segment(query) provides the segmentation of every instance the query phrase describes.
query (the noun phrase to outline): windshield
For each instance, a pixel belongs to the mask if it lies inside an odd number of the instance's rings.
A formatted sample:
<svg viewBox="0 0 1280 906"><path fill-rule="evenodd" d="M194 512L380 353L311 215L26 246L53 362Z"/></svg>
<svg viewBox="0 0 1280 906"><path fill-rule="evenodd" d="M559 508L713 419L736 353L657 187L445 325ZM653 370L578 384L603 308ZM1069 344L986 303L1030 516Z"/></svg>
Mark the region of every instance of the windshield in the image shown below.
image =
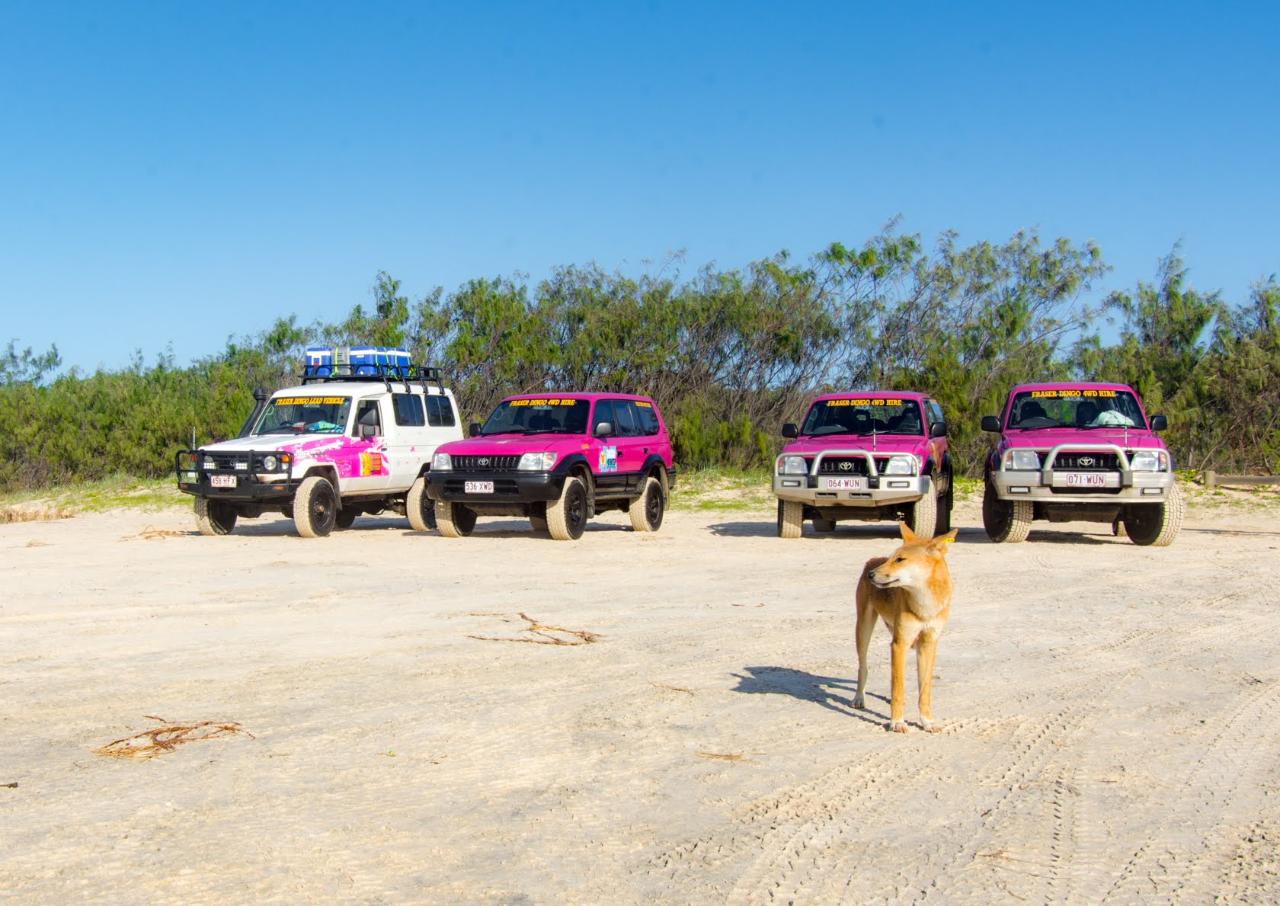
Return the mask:
<svg viewBox="0 0 1280 906"><path fill-rule="evenodd" d="M1128 391L1091 388L1067 388L1061 389L1024 391L1015 396L1011 408L1007 427L1018 429L1046 429L1061 428L1084 429L1115 427L1145 427L1145 421L1135 396Z"/></svg>
<svg viewBox="0 0 1280 906"><path fill-rule="evenodd" d="M852 434L857 435L881 434L922 435L923 431L919 405L916 401L891 398L841 398L815 402L807 414L800 433L806 435Z"/></svg>
<svg viewBox="0 0 1280 906"><path fill-rule="evenodd" d="M344 431L350 406L350 397L278 397L269 401L252 433L256 435L285 433L304 434L339 434Z"/></svg>
<svg viewBox="0 0 1280 906"><path fill-rule="evenodd" d="M481 428L481 435L509 433L530 434L540 433L581 434L586 433L589 405L589 401L569 398L550 398L546 399L521 399L502 401Z"/></svg>

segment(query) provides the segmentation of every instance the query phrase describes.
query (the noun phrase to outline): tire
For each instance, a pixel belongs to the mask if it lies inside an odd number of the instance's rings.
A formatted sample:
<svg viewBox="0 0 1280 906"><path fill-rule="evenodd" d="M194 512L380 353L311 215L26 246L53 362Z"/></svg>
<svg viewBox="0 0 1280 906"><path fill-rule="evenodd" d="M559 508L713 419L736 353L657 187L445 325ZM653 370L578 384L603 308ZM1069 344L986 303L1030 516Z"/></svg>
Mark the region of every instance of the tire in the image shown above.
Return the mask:
<svg viewBox="0 0 1280 906"><path fill-rule="evenodd" d="M648 477L644 482L640 496L630 503L628 510L633 530L637 532L657 532L661 526L665 512L665 497L661 484L656 478Z"/></svg>
<svg viewBox="0 0 1280 906"><path fill-rule="evenodd" d="M800 538L802 533L803 515L803 504L796 501L779 500L777 511L777 534L779 538L792 539Z"/></svg>
<svg viewBox="0 0 1280 906"><path fill-rule="evenodd" d="M338 496L331 482L325 477L312 475L304 479L296 492L293 507L293 520L299 535L305 538L325 537L331 533L335 527L340 507Z"/></svg>
<svg viewBox="0 0 1280 906"><path fill-rule="evenodd" d="M435 501L435 517L436 527L442 536L450 538L461 538L471 534L476 524L476 513L462 504L449 501Z"/></svg>
<svg viewBox="0 0 1280 906"><path fill-rule="evenodd" d="M206 536L221 536L229 534L234 528L237 520L237 512L231 504L218 500L213 500L203 497L195 497L194 508L199 533Z"/></svg>
<svg viewBox="0 0 1280 906"><path fill-rule="evenodd" d="M1034 513L1034 504L1030 501L1003 501L999 499L992 484L987 481L983 501L983 525L990 540L996 543L1019 543L1026 540L1029 534Z"/></svg>
<svg viewBox="0 0 1280 906"><path fill-rule="evenodd" d="M935 484L932 478L926 478L925 494L910 507L907 522L913 533L922 538L933 538L937 532L939 503Z"/></svg>
<svg viewBox="0 0 1280 906"><path fill-rule="evenodd" d="M340 508L335 515L335 529L344 530L350 528L359 514L360 510L345 508Z"/></svg>
<svg viewBox="0 0 1280 906"><path fill-rule="evenodd" d="M406 496L406 513L411 529L420 532L435 530L437 526L435 503L426 495L426 481L425 476L419 476L413 483Z"/></svg>
<svg viewBox="0 0 1280 906"><path fill-rule="evenodd" d="M573 475L566 478L562 492L558 499L547 504L547 517L548 531L554 540L578 540L583 533L588 518L587 513L588 499L586 486L581 478Z"/></svg>
<svg viewBox="0 0 1280 906"><path fill-rule="evenodd" d="M950 531L954 501L954 475L948 475L948 488L946 493L939 499L935 535L940 535Z"/></svg>
<svg viewBox="0 0 1280 906"><path fill-rule="evenodd" d="M1173 543L1179 532L1185 515L1185 501L1175 484L1163 504L1129 505L1123 521L1124 527L1133 543L1142 546L1166 547Z"/></svg>
<svg viewBox="0 0 1280 906"><path fill-rule="evenodd" d="M836 521L814 516L812 520L812 525L815 532L826 533L834 532L836 528Z"/></svg>

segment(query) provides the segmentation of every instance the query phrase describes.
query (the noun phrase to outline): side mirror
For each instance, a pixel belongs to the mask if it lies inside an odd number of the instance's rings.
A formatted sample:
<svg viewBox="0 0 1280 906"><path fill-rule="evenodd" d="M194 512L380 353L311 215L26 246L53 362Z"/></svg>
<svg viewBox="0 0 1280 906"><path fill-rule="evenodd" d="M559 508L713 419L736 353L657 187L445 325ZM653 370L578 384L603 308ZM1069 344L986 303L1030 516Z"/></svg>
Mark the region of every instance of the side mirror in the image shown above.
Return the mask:
<svg viewBox="0 0 1280 906"><path fill-rule="evenodd" d="M475 437L480 436L482 428L481 423L471 422L468 427L468 437Z"/></svg>
<svg viewBox="0 0 1280 906"><path fill-rule="evenodd" d="M1167 429L1167 420L1166 416L1160 414L1151 416L1151 430L1155 432L1163 431Z"/></svg>
<svg viewBox="0 0 1280 906"><path fill-rule="evenodd" d="M594 435L601 438L610 436L614 433L614 429L612 423L607 421L602 421L596 425Z"/></svg>
<svg viewBox="0 0 1280 906"><path fill-rule="evenodd" d="M998 416L988 415L981 418L981 430L985 432L1000 433L1000 422Z"/></svg>
<svg viewBox="0 0 1280 906"><path fill-rule="evenodd" d="M932 426L930 432L930 437L937 438L946 437L948 432L945 422L935 422Z"/></svg>
<svg viewBox="0 0 1280 906"><path fill-rule="evenodd" d="M365 424L360 424L360 437L363 439L370 439L378 436L379 432L377 425Z"/></svg>
<svg viewBox="0 0 1280 906"><path fill-rule="evenodd" d="M798 427L793 423L788 422L783 425L781 431L783 438L793 439L798 437Z"/></svg>

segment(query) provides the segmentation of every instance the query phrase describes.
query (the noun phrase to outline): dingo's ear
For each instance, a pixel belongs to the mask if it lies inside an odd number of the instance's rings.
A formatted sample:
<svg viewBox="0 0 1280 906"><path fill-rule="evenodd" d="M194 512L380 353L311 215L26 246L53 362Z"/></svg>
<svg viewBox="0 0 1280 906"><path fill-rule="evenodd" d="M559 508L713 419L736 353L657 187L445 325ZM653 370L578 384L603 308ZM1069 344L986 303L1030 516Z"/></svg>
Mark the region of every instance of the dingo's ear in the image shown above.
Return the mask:
<svg viewBox="0 0 1280 906"><path fill-rule="evenodd" d="M954 542L957 536L958 529L954 529L942 535L931 539L929 546L931 550L940 554L945 554L950 545Z"/></svg>
<svg viewBox="0 0 1280 906"><path fill-rule="evenodd" d="M900 532L902 540L906 543L911 543L916 541L917 537L907 525L905 522L899 522Z"/></svg>

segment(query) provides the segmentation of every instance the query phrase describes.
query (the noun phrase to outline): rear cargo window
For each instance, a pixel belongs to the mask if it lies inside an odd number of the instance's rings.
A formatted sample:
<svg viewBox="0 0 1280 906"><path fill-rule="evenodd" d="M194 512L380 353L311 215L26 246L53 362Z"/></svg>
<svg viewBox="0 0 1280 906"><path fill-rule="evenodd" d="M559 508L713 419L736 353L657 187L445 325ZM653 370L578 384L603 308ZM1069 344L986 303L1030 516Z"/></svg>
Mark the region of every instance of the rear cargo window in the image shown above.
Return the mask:
<svg viewBox="0 0 1280 906"><path fill-rule="evenodd" d="M443 396L427 396L427 411L429 423L433 427L448 426L453 426L456 422L453 409L448 398Z"/></svg>
<svg viewBox="0 0 1280 906"><path fill-rule="evenodd" d="M652 435L657 435L660 431L659 421L652 404L646 401L636 401L635 410L638 415L642 434L647 436Z"/></svg>
<svg viewBox="0 0 1280 906"><path fill-rule="evenodd" d="M411 427L422 426L426 424L422 400L420 396L412 394L393 394L393 408L397 425Z"/></svg>

